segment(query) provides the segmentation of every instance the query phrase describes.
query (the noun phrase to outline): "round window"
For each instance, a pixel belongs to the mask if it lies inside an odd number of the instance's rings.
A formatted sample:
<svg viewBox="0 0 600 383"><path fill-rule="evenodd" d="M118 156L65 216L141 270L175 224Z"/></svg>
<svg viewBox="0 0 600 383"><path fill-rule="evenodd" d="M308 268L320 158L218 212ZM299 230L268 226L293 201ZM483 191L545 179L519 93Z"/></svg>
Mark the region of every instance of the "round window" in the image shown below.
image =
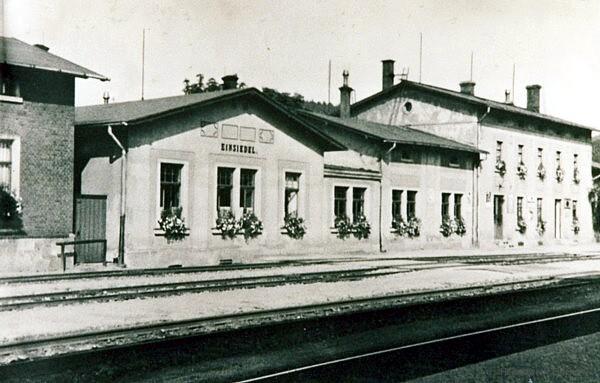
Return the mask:
<svg viewBox="0 0 600 383"><path fill-rule="evenodd" d="M411 112L412 108L412 103L410 101L406 101L408 102L405 102L403 107L404 111L408 113L409 112Z"/></svg>

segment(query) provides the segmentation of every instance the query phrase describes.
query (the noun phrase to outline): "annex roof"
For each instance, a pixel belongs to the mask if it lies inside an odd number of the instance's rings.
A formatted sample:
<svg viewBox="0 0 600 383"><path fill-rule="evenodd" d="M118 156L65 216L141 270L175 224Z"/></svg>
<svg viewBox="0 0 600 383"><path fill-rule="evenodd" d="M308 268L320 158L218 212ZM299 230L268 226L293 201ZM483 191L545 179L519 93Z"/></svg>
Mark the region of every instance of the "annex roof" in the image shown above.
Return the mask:
<svg viewBox="0 0 600 383"><path fill-rule="evenodd" d="M327 142L327 147L332 150L346 149L346 147L333 138L327 135L308 121L302 119L277 102L272 100L255 88L243 88L168 97L125 102L75 107L75 126L80 127L127 123L129 126L183 111L189 108L227 101L239 97L257 97L279 112L306 128L322 140Z"/></svg>
<svg viewBox="0 0 600 383"><path fill-rule="evenodd" d="M76 77L89 78L95 78L104 81L110 80L109 78L74 63L36 46L28 44L15 38L0 36L0 63L23 67L32 68L68 74Z"/></svg>
<svg viewBox="0 0 600 383"><path fill-rule="evenodd" d="M456 91L407 80L402 80L401 82L387 89L383 90L357 102L351 105L351 109L352 113L366 109L371 104L391 97L398 91L409 88L452 98L459 101L478 106L489 107L496 110L518 115L523 117L536 119L588 130L597 130L597 129L565 120L552 116L532 111L512 104L504 103L467 94Z"/></svg>
<svg viewBox="0 0 600 383"><path fill-rule="evenodd" d="M344 119L337 117L324 115L312 112L304 111L299 111L300 114L327 124L334 124L387 142L434 147L456 150L475 153L488 153L470 145L465 144L426 132L404 126L393 126L352 118Z"/></svg>

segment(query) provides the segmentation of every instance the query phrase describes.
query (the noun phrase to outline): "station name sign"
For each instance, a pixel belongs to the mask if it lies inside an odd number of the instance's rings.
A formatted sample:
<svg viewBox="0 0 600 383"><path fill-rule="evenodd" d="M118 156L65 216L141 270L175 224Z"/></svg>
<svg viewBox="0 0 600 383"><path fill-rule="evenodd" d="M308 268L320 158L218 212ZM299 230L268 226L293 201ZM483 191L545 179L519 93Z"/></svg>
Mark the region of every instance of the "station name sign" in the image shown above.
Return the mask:
<svg viewBox="0 0 600 383"><path fill-rule="evenodd" d="M248 145L231 144L221 143L221 151L228 152L240 153L251 154L256 154L254 146Z"/></svg>

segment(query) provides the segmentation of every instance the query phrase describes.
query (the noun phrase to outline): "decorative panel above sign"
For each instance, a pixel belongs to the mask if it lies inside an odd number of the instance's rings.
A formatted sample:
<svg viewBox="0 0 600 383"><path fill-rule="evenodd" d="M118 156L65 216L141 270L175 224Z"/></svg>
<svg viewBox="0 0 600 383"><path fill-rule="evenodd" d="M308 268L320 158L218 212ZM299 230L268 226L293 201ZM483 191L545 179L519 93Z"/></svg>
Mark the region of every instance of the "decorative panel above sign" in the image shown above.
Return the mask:
<svg viewBox="0 0 600 383"><path fill-rule="evenodd" d="M235 125L223 124L221 128L222 132L221 133L221 137L225 139L238 139L238 126Z"/></svg>
<svg viewBox="0 0 600 383"><path fill-rule="evenodd" d="M240 140L245 141L252 141L252 142L256 141L256 128L250 127L246 127L240 126Z"/></svg>
<svg viewBox="0 0 600 383"><path fill-rule="evenodd" d="M270 144L274 143L274 131L272 130L264 129L260 129L259 132L259 142L264 143L270 143Z"/></svg>
<svg viewBox="0 0 600 383"><path fill-rule="evenodd" d="M201 136L206 137L211 137L215 138L218 137L218 126L216 123L206 122L202 122L202 127L200 128L200 132Z"/></svg>

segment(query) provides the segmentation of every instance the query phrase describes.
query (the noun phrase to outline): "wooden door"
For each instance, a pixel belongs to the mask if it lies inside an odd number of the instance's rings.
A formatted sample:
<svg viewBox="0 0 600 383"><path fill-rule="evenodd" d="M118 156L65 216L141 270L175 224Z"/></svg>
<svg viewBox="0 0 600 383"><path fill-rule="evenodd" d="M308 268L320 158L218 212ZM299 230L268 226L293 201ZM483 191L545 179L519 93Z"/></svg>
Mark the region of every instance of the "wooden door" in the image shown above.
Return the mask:
<svg viewBox="0 0 600 383"><path fill-rule="evenodd" d="M106 237L106 195L82 195L76 198L75 225L76 241L81 240L104 240ZM85 244L75 245L75 257L76 263L98 263L105 262L105 245L102 243Z"/></svg>

